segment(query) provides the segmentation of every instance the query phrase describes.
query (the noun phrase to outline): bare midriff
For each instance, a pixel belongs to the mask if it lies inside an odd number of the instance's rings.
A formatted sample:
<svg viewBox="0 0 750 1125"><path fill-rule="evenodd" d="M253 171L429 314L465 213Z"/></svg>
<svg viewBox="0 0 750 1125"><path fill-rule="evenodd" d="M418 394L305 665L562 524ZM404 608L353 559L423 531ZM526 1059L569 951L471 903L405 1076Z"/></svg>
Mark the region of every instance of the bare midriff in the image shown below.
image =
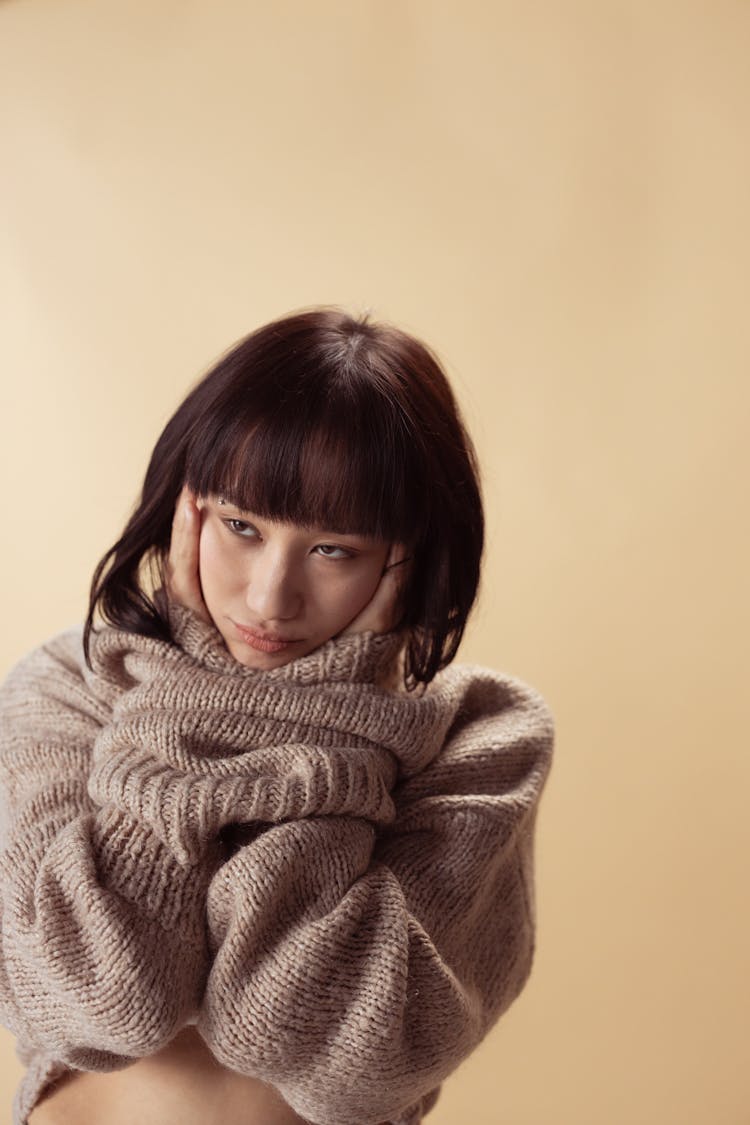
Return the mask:
<svg viewBox="0 0 750 1125"><path fill-rule="evenodd" d="M28 1115L29 1125L133 1125L202 1125L305 1125L305 1120L293 1111L272 1086L227 1069L216 1060L193 1025L186 1025L168 1045L156 1054L142 1058L124 1069L110 1072L71 1072L58 1081Z"/></svg>

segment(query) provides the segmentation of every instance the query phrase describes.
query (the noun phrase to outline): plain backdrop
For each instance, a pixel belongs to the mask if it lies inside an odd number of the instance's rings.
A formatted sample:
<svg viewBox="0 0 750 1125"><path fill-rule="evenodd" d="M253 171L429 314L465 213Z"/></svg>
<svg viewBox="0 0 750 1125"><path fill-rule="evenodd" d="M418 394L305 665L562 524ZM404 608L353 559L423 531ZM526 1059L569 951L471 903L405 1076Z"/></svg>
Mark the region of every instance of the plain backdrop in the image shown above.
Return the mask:
<svg viewBox="0 0 750 1125"><path fill-rule="evenodd" d="M528 987L472 1057L449 1079L430 1125L746 1125L750 1120L748 1065L748 633L748 359L750 4L736 0L604 0L526 3L428 0L274 0L5 0L0 3L0 280L2 667L84 615L91 572L130 514L154 441L187 389L232 342L268 319L310 304L332 303L394 322L424 338L442 357L474 436L484 471L489 540L481 597L459 656L524 677L546 696L557 723L556 757L537 821L537 957ZM8 1108L21 1071L10 1032L0 1029L1 1103Z"/></svg>

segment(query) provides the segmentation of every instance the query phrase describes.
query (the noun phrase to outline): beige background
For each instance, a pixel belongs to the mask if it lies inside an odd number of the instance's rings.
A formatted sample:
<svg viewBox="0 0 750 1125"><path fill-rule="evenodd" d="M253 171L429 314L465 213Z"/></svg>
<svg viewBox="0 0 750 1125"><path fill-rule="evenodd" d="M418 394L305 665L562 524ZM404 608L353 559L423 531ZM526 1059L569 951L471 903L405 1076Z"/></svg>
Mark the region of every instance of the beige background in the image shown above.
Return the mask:
<svg viewBox="0 0 750 1125"><path fill-rule="evenodd" d="M557 756L538 820L538 955L526 992L446 1086L431 1125L739 1125L750 1122L747 677L749 539L747 527L750 4L738 0L535 3L188 0L7 0L0 4L2 493L2 672L27 649L83 616L90 573L128 516L156 436L190 383L236 338L271 317L314 302L366 308L424 337L444 358L484 461L489 543L482 598L460 656L522 675L545 694L557 718ZM0 1030L3 1107L21 1075L10 1033Z"/></svg>

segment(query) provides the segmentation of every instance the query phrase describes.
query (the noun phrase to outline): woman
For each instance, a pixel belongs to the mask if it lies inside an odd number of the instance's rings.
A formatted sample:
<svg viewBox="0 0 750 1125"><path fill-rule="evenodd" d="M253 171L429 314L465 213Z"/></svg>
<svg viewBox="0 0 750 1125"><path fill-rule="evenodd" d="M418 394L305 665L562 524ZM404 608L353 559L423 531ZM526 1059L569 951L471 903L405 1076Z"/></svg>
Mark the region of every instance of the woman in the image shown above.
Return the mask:
<svg viewBox="0 0 750 1125"><path fill-rule="evenodd" d="M327 1125L415 1125L435 1102L441 1082L475 1047L522 989L530 971L534 947L533 830L553 746L553 717L539 693L515 677L452 663L477 592L484 523L473 452L442 368L423 344L397 329L326 308L291 315L255 331L228 353L185 399L156 444L135 515L95 572L86 626L63 633L19 663L3 685L0 763L10 821L2 854L3 957L0 963L0 1010L29 1069L15 1099L14 1125L78 1121L122 1121L211 1120L257 1123L309 1121Z"/></svg>

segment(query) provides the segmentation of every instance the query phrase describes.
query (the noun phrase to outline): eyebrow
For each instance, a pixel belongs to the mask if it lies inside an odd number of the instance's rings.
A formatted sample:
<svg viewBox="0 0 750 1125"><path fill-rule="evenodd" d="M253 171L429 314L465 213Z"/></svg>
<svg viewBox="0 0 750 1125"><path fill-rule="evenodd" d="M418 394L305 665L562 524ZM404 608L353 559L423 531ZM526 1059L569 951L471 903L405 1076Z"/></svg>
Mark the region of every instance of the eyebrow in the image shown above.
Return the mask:
<svg viewBox="0 0 750 1125"><path fill-rule="evenodd" d="M305 530L315 535L351 538L370 541L377 538L364 533L354 532L337 531L310 525L300 524ZM265 520L272 523L282 523L288 521L278 520L260 515L242 507L225 497L226 503L220 506L225 509L231 508L242 516L246 516L252 519Z"/></svg>

